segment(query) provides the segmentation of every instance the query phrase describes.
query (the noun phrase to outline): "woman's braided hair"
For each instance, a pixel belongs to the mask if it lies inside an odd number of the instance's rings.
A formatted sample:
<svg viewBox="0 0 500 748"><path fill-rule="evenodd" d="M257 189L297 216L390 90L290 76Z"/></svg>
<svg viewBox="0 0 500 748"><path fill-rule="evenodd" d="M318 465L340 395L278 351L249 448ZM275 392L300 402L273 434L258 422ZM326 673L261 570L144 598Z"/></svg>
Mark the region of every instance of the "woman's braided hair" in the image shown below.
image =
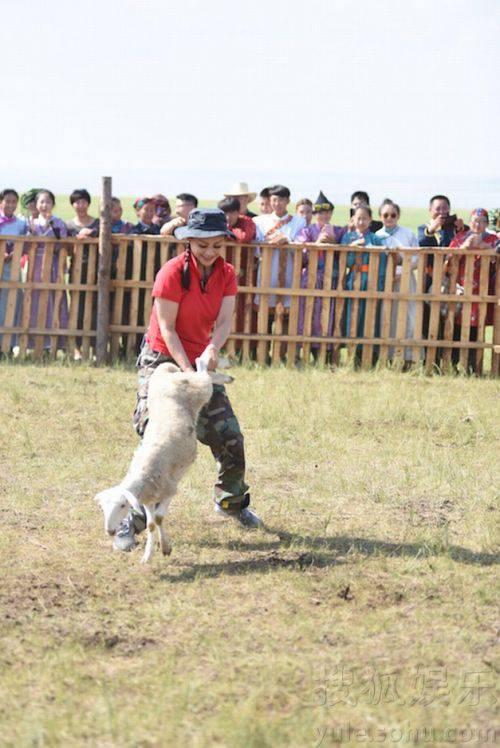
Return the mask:
<svg viewBox="0 0 500 748"><path fill-rule="evenodd" d="M185 246L184 255L184 262L181 274L181 285L184 290L189 290L190 284L190 260L192 251L190 245L189 241L187 241Z"/></svg>

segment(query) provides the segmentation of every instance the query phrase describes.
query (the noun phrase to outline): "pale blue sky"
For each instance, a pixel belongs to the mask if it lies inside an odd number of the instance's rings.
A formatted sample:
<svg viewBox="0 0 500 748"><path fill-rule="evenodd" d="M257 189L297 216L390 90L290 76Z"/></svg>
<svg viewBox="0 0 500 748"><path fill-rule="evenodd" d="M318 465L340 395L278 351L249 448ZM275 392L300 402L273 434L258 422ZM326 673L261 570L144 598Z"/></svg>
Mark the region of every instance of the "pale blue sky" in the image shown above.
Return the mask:
<svg viewBox="0 0 500 748"><path fill-rule="evenodd" d="M9 17L3 9L0 36L4 65L2 108L3 158L2 181L19 187L48 185L58 193L84 184L96 191L101 174L112 174L116 194L192 191L203 197L215 197L235 179L250 180L253 190L275 181L289 183L295 197L323 188L334 201L344 202L347 190L366 186L385 194L394 182L393 197L408 205L435 191L454 192L475 205L481 199L500 204L498 139L500 98L498 94L500 1L494 0L367 0L357 3L350 0L254 0L249 4L229 0L166 2L162 0L94 0L76 3L60 0L16 0Z"/></svg>

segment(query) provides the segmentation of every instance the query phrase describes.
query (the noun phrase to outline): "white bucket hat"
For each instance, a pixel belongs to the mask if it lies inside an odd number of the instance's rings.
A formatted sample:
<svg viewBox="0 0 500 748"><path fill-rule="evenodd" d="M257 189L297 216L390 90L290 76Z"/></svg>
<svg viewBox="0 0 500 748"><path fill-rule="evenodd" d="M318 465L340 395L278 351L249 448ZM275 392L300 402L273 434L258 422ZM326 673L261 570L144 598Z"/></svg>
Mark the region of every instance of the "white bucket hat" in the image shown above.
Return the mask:
<svg viewBox="0 0 500 748"><path fill-rule="evenodd" d="M224 197L236 197L244 195L249 197L250 202L254 200L256 196L256 192L251 192L248 187L248 184L244 182L237 182L232 185L230 192L224 193Z"/></svg>

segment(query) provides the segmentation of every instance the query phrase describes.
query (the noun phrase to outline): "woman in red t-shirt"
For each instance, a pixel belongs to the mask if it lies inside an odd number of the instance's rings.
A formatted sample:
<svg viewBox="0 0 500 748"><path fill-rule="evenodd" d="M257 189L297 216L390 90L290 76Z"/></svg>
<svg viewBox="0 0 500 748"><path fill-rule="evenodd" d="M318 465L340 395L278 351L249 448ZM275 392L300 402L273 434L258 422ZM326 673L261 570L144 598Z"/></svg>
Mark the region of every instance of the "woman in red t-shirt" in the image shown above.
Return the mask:
<svg viewBox="0 0 500 748"><path fill-rule="evenodd" d="M195 360L202 355L212 370L217 366L219 352L229 336L237 289L234 267L223 260L221 254L226 238L235 238L229 230L224 212L217 210L196 210L190 212L187 225L176 230L176 238L186 239L186 248L183 254L168 261L157 274L152 292L154 303L149 325L138 361L140 383L134 415L134 426L141 437L147 425L147 392L149 379L157 365L172 360L183 371L195 370ZM198 440L210 447L218 466L218 477L214 487L215 510L221 516L235 519L246 528L258 528L261 523L256 514L249 509L250 497L245 479L244 439L224 387L214 384L212 398L200 412L196 428ZM145 516L130 512L114 535L114 545L120 550L130 551L135 545L135 534L145 529Z"/></svg>

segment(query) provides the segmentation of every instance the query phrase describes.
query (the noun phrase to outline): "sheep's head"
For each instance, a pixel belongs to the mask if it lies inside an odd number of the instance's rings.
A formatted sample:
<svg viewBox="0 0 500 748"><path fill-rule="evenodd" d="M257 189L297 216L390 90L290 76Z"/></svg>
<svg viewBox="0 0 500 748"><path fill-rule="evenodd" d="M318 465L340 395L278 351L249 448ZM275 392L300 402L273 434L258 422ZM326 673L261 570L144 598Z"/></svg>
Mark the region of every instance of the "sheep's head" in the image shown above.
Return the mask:
<svg viewBox="0 0 500 748"><path fill-rule="evenodd" d="M121 522L126 516L130 508L130 504L126 496L120 486L116 486L102 491L96 495L94 499L100 506L104 515L104 526L105 530L108 534L113 535Z"/></svg>

